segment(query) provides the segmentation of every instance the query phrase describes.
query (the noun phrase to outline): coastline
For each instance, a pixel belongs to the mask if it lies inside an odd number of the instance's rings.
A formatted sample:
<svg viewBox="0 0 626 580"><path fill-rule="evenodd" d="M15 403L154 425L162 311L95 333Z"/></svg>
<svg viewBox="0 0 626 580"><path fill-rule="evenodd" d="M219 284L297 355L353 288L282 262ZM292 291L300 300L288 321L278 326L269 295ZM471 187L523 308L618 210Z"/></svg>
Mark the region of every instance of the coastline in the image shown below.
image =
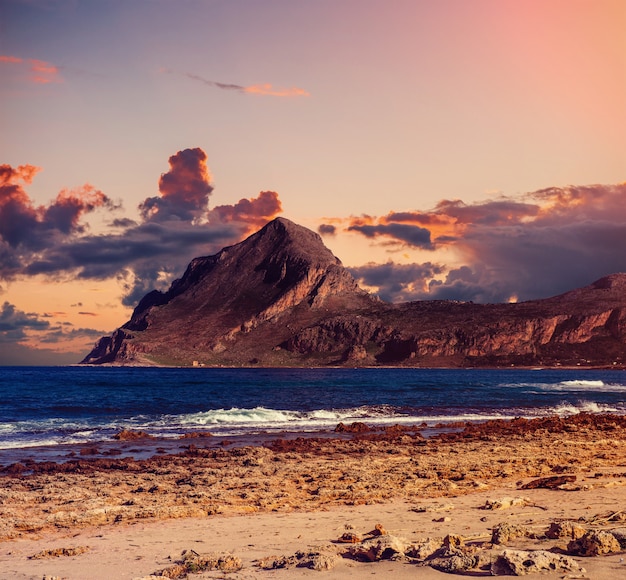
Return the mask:
<svg viewBox="0 0 626 580"><path fill-rule="evenodd" d="M183 549L233 552L245 563L237 578L292 578L312 572L307 568L263 570L253 560L310 549L314 540L336 551L348 549L337 541L348 523L361 536L380 522L393 538L397 533L411 541L451 534L463 537L473 550L489 541L495 524L505 522L528 525L536 530L565 519L588 518L580 524L592 527L593 517L620 511L626 500L626 416L581 414L568 417L487 421L483 423L458 425L459 430L423 438L418 427L395 426L376 430L336 433L313 436L272 437L258 445L216 445L210 436L177 440L187 448L176 453L161 453L144 460L111 456L94 460L84 454L63 463L17 464L2 470L0 489L0 565L15 572L14 578L41 578L43 573L72 578L106 578L93 568L112 556L100 536L127 546L117 549L126 571L119 578L144 577L176 560L169 543L201 542ZM385 575L392 566L395 575L414 574L418 563L405 555L404 560L365 563L356 558L335 558L335 574L349 574L368 566L363 573ZM620 566L618 551L593 558L573 557L588 570L595 569L597 575L572 577L610 578L607 567ZM491 558L508 547L554 548L554 542L526 536L486 549ZM533 479L568 475L566 484L553 489L521 489ZM33 554L83 543L88 549L82 554L32 559ZM517 496L529 501L500 510L480 510L487 500ZM139 554L128 546L128 536L140 547L157 532L165 535L155 543L161 552ZM624 527L621 519L603 523L602 529ZM428 567L419 572L437 578L443 574ZM559 538L556 542L562 551L569 541ZM286 539L274 542L274 535L288 534ZM431 506L432 511L414 511L421 506ZM454 506L436 511L439 505ZM239 536L231 535L242 526Z"/></svg>

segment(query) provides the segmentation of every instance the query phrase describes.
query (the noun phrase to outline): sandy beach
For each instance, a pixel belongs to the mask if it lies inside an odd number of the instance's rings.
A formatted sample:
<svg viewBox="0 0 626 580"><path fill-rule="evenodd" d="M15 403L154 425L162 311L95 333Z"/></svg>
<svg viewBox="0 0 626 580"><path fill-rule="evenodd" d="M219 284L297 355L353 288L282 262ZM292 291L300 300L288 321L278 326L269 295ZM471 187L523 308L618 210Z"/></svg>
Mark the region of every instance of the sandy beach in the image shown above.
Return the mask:
<svg viewBox="0 0 626 580"><path fill-rule="evenodd" d="M484 576L524 573L530 578L550 573L559 578L618 578L626 575L626 419L617 416L580 414L567 418L504 421L459 425L457 430L424 438L420 428L393 427L374 431L351 424L335 436L267 440L263 445L238 447L218 446L211 437L181 438L179 447L143 460L101 455L95 447L64 462L21 462L2 469L0 483L0 574L1 578L134 579L152 575L173 578L297 578L320 577L440 578L465 575Z"/></svg>

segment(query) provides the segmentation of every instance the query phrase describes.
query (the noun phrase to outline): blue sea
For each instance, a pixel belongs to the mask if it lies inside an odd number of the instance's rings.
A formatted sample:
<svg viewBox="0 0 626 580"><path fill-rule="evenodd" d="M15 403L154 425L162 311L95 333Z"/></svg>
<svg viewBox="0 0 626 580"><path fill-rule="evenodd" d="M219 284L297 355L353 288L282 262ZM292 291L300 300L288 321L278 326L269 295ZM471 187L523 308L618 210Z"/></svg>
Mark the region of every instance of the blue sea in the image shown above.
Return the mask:
<svg viewBox="0 0 626 580"><path fill-rule="evenodd" d="M0 367L0 464L3 451L58 447L68 444L89 445L110 441L122 429L141 430L158 437L173 440L193 431L211 432L215 437L249 436L261 433L332 431L339 422L360 421L372 426L395 424L436 424L502 418L568 415L582 412L626 414L626 370L562 370L338 369L254 369L91 367L72 366L68 367Z"/></svg>

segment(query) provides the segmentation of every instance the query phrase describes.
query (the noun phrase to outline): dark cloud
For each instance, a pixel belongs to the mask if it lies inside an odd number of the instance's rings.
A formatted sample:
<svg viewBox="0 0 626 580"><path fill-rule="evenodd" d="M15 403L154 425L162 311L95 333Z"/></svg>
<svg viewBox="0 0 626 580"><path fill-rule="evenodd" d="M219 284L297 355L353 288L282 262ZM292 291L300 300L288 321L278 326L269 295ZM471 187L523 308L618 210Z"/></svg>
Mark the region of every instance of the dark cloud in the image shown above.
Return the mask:
<svg viewBox="0 0 626 580"><path fill-rule="evenodd" d="M203 225L171 223L145 223L116 235L83 236L48 249L33 259L23 272L28 275L44 274L51 276L61 276L71 274L72 278L101 280L116 277L121 281L126 292L122 302L128 306L134 306L138 300L151 290L166 288L174 277L180 275L189 261L195 257L212 253L240 238L247 230L246 225L237 224Z"/></svg>
<svg viewBox="0 0 626 580"><path fill-rule="evenodd" d="M24 312L16 309L14 305L5 301L0 310L0 343L20 341L26 337L26 330L47 330L50 326L49 321L41 320L37 314Z"/></svg>
<svg viewBox="0 0 626 580"><path fill-rule="evenodd" d="M74 363L84 355L84 351L97 339L108 332L102 329L84 328L74 328L72 324L68 322L54 325L46 319L52 317L50 313L44 314L28 313L18 309L6 300L0 308L0 365L58 365ZM74 352L66 352L68 341L76 343L84 342L84 348ZM38 347L32 346L35 338ZM55 344L61 346L62 350L55 348Z"/></svg>
<svg viewBox="0 0 626 580"><path fill-rule="evenodd" d="M371 263L358 267L348 268L359 284L377 288L377 293L380 298L389 302L402 302L421 299L428 293L428 281L445 271L443 267L429 262L421 264L397 264L391 261L383 264L375 264Z"/></svg>
<svg viewBox="0 0 626 580"><path fill-rule="evenodd" d="M7 258L1 262L0 277L8 277L28 257L29 253L40 251L65 238L84 233L86 227L80 222L83 217L99 208L113 210L117 207L105 194L88 184L76 189L61 191L48 207L34 206L22 185L30 183L39 168L29 165L19 166L16 170L8 165L0 165L0 254Z"/></svg>
<svg viewBox="0 0 626 580"><path fill-rule="evenodd" d="M443 200L430 212L392 212L378 219L368 217L349 220L347 229L376 240L381 237L382 243L410 244L411 240L399 226L428 225L433 239L431 249L446 248L454 253L456 265L447 270L444 275L435 273L423 292L388 289L385 281L381 280L381 293L397 299L455 299L482 302L502 302L514 299L524 300L553 296L574 288L586 285L608 274L626 271L626 255L622 250L626 245L626 184L550 188L527 194L517 199L501 198L468 205L459 200ZM394 265L389 273L390 279L394 280L396 275Z"/></svg>
<svg viewBox="0 0 626 580"><path fill-rule="evenodd" d="M159 182L160 196L147 198L139 207L144 220L164 222L173 220L190 221L198 221L205 217L208 210L209 197L213 190L211 183L211 177L208 170L206 153L199 148L181 150L169 158L170 171L161 175Z"/></svg>
<svg viewBox="0 0 626 580"><path fill-rule="evenodd" d="M97 235L90 234L84 217L97 209L110 212L120 209L108 197L91 186L62 191L48 207L34 207L22 185L31 181L39 169L32 166L21 166L16 169L6 165L0 166L0 279L10 280L19 276L43 275L56 279L118 279L125 293L123 303L131 307L150 290L167 288L173 279L181 273L192 258L213 253L225 246L239 241L251 230L262 226L282 210L278 194L270 191L261 192L257 198L243 199L233 205L221 205L209 211L209 199L213 190L205 152L200 148L181 150L169 159L170 170L161 176L159 183L159 196L147 198L140 206L142 217L139 222L126 218L112 220L110 232Z"/></svg>
<svg viewBox="0 0 626 580"><path fill-rule="evenodd" d="M419 226L400 223L391 223L387 224L379 224L375 225L365 224L361 225L355 224L348 227L348 231L357 231L369 238L373 238L384 237L389 239L393 242L399 242L411 246L426 249L433 249L433 245L431 241L431 232L427 229Z"/></svg>
<svg viewBox="0 0 626 580"><path fill-rule="evenodd" d="M74 328L71 323L64 323L50 328L46 333L39 336L37 342L40 344L46 344L50 345L59 344L63 344L70 340L74 341L83 340L87 347L101 337L109 332L101 329L85 328Z"/></svg>
<svg viewBox="0 0 626 580"><path fill-rule="evenodd" d="M468 205L459 200L443 200L436 207L433 213L433 217L446 218L439 223L452 219L458 224L482 224L488 226L504 225L512 223L518 223L522 220L535 217L540 212L540 207L536 204L520 202L506 199L502 199L481 203Z"/></svg>
<svg viewBox="0 0 626 580"><path fill-rule="evenodd" d="M321 224L318 228L318 232L322 235L326 235L333 236L336 234L337 230L336 226L335 226L331 224Z"/></svg>

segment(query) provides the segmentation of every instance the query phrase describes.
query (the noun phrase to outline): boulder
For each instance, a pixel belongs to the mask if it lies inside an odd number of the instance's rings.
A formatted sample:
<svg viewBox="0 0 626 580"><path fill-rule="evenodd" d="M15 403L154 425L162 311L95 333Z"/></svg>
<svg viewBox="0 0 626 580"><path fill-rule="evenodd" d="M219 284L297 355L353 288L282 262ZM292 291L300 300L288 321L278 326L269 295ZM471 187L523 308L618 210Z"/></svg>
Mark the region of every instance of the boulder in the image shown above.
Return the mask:
<svg viewBox="0 0 626 580"><path fill-rule="evenodd" d="M519 506L523 507L532 504L528 498L520 497L504 497L497 499L487 499L482 509L489 510L499 510Z"/></svg>
<svg viewBox="0 0 626 580"><path fill-rule="evenodd" d="M422 561L426 559L442 548L442 538L425 538L409 546L406 555L412 558Z"/></svg>
<svg viewBox="0 0 626 580"><path fill-rule="evenodd" d="M584 573L584 569L580 567L576 561L572 558L542 550L529 551L508 549L495 559L491 567L491 575L515 575L519 576L533 573L552 572L569 572Z"/></svg>
<svg viewBox="0 0 626 580"><path fill-rule="evenodd" d="M521 487L520 489L536 489L540 488L549 489L557 489L566 484L576 482L576 475L561 475L559 476L551 476L537 479L529 482Z"/></svg>
<svg viewBox="0 0 626 580"><path fill-rule="evenodd" d="M492 530L492 535L491 542L494 544L506 544L510 541L516 538L528 536L530 532L526 527L520 525L503 522L496 525Z"/></svg>
<svg viewBox="0 0 626 580"><path fill-rule="evenodd" d="M371 562L389 559L399 556L403 556L408 551L409 547L404 540L389 534L385 534L368 539L364 541L359 545L350 548L348 552L351 556L359 560Z"/></svg>
<svg viewBox="0 0 626 580"><path fill-rule="evenodd" d="M588 557L618 552L622 549L620 543L613 534L603 531L597 531L593 530L586 533L581 537L570 542L566 548L569 554Z"/></svg>
<svg viewBox="0 0 626 580"><path fill-rule="evenodd" d="M549 528L545 533L546 537L551 539L568 538L575 540L581 538L587 531L586 529L574 522L570 521L565 521L563 522L552 522Z"/></svg>

